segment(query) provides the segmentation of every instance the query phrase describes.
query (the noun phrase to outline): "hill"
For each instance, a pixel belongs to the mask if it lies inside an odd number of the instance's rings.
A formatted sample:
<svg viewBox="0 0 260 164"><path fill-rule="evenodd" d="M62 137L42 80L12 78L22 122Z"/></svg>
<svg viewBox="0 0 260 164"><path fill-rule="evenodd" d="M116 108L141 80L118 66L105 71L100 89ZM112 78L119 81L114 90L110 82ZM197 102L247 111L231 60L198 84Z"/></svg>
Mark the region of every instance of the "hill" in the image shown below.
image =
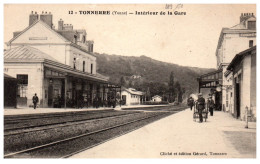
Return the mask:
<svg viewBox="0 0 260 164"><path fill-rule="evenodd" d="M147 91L148 86L152 96L156 94L160 94L161 95L167 92L170 74L173 70L174 78L174 82L178 81L181 85L181 88L185 88L185 95L188 95L192 93L196 93L198 89L198 83L196 78L201 75L215 70L215 69L200 68L194 67L188 67L170 63L158 61L146 56L135 57L131 56L131 57L126 56L112 55L102 54L96 53L97 57L97 70L99 73L110 77L110 82L117 84L123 83L125 87L132 87L143 91Z"/></svg>

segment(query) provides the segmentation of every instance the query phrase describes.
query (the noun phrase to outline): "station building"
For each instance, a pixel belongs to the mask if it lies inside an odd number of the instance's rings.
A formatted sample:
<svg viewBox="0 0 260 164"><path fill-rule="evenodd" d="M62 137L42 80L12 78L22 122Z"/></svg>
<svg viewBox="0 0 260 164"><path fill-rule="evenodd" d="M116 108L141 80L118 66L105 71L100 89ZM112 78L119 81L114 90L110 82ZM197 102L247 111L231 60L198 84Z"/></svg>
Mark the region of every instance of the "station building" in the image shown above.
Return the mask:
<svg viewBox="0 0 260 164"><path fill-rule="evenodd" d="M254 46L250 48L237 54L236 55L228 66L225 75L227 77L231 76L233 80L232 81L232 86L234 95L232 100L231 101L231 102L234 106L231 112L234 116L234 117L239 118L243 120L246 120L246 115L250 115L252 121L256 121L256 46Z"/></svg>
<svg viewBox="0 0 260 164"><path fill-rule="evenodd" d="M35 93L39 96L39 107L54 107L55 102L59 96L63 107L72 106L80 99L85 99L89 104L93 104L93 99L97 96L103 100L108 98L108 78L96 72L97 67L96 60L96 56L93 52L94 41L87 41L87 32L83 29L77 30L73 29L73 25L69 24L64 24L63 20L60 19L58 23L58 30L53 25L51 13L44 12L40 15L35 12L32 12L29 17L29 26L21 31L14 32L14 36L7 44L8 48L4 53L4 73L17 79L17 107L32 105L32 98Z"/></svg>
<svg viewBox="0 0 260 164"><path fill-rule="evenodd" d="M152 101L157 102L161 102L162 101L162 97L158 95L156 95L152 97Z"/></svg>
<svg viewBox="0 0 260 164"><path fill-rule="evenodd" d="M256 45L256 18L253 13L242 13L240 17L240 23L230 28L222 28L219 38L218 43L216 50L217 68L219 70L202 75L198 78L199 86L199 92L201 88L209 88L211 89L210 93L216 98L215 100L218 109L230 113L236 117L242 119L240 116L235 116L235 109L234 103L236 94L234 96L235 89L233 85L233 81L234 79L232 71L227 70L228 66L236 55L243 51Z"/></svg>
<svg viewBox="0 0 260 164"><path fill-rule="evenodd" d="M139 91L135 90L137 89L131 88L123 88L121 94L123 103L121 104L126 105L137 105L141 104L141 103L143 92Z"/></svg>

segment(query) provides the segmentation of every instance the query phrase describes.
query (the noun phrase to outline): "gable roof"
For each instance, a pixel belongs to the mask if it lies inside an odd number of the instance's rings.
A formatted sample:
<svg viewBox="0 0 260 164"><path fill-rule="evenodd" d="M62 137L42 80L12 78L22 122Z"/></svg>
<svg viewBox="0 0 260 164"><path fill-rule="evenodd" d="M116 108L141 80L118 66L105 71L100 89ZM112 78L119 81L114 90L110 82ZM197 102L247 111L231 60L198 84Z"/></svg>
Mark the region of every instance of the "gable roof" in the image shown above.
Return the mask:
<svg viewBox="0 0 260 164"><path fill-rule="evenodd" d="M156 95L151 98L157 98L155 97L163 98L161 96L157 95Z"/></svg>
<svg viewBox="0 0 260 164"><path fill-rule="evenodd" d="M133 95L143 95L143 92L135 90L134 88L127 88L129 89L124 88L123 90Z"/></svg>
<svg viewBox="0 0 260 164"><path fill-rule="evenodd" d="M8 50L4 52L4 60L11 60L9 59L18 60L23 60L40 59L46 59L58 62L57 60L43 52L35 48L28 46L20 46Z"/></svg>
<svg viewBox="0 0 260 164"><path fill-rule="evenodd" d="M69 42L66 38L61 35L54 30L48 25L42 21L40 20L35 21L33 24L32 24L23 30L17 35L14 37L8 42L7 41L7 45L10 45L12 41L13 42L15 40L24 33L30 29L34 26L39 23L41 24L52 32L66 42Z"/></svg>
<svg viewBox="0 0 260 164"><path fill-rule="evenodd" d="M95 57L97 56L93 53L87 51L89 50L85 50L87 49L83 47L74 43L73 44L74 34L77 33L77 30L73 30L72 32L66 30L63 32L61 32L57 30L52 29L51 27L41 20L38 20L36 21L31 25L26 28L14 37L8 42L6 43L8 46L12 44L11 43L15 40L20 36L37 24L39 23L41 24L48 29L57 36L66 42L67 42L72 46L86 53ZM83 30L78 30L81 31Z"/></svg>

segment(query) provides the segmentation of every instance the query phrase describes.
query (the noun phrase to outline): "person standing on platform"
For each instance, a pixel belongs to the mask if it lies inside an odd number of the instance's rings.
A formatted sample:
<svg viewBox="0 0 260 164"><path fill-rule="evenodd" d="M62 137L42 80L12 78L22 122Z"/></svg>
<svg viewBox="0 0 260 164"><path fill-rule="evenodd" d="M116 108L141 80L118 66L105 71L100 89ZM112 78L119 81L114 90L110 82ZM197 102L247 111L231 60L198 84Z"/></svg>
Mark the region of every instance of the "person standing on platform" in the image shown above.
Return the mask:
<svg viewBox="0 0 260 164"><path fill-rule="evenodd" d="M84 107L85 105L88 109L88 97L86 96L84 96Z"/></svg>
<svg viewBox="0 0 260 164"><path fill-rule="evenodd" d="M34 109L36 109L38 101L39 101L37 94L35 92L35 94L32 99L34 105Z"/></svg>
<svg viewBox="0 0 260 164"><path fill-rule="evenodd" d="M194 105L194 99L191 97L189 98L187 103L191 110L191 112Z"/></svg>
<svg viewBox="0 0 260 164"><path fill-rule="evenodd" d="M209 111L211 116L213 116L214 106L215 106L214 101L212 98L212 96L210 96L207 103L208 105Z"/></svg>
<svg viewBox="0 0 260 164"><path fill-rule="evenodd" d="M59 93L57 98L58 106L56 107L61 108L62 102L62 100L60 95Z"/></svg>
<svg viewBox="0 0 260 164"><path fill-rule="evenodd" d="M200 123L204 122L203 121L202 113L205 108L205 100L202 95L202 93L199 93L198 96L197 104L199 115Z"/></svg>

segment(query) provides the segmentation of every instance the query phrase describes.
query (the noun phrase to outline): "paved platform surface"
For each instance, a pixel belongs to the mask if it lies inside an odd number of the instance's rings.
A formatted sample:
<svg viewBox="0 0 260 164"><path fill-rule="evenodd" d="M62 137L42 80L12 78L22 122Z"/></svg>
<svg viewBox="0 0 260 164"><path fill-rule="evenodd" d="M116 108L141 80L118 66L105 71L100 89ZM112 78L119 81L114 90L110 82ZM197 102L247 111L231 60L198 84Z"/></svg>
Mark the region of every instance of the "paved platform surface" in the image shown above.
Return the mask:
<svg viewBox="0 0 260 164"><path fill-rule="evenodd" d="M143 127L137 130L124 135L73 156L70 158L256 158L256 122L249 123L249 129L245 129L245 122L240 121L232 117L230 114L218 111L214 113L213 117L209 116L208 122L199 123L193 121L192 116L193 112L188 109L165 118Z"/></svg>

